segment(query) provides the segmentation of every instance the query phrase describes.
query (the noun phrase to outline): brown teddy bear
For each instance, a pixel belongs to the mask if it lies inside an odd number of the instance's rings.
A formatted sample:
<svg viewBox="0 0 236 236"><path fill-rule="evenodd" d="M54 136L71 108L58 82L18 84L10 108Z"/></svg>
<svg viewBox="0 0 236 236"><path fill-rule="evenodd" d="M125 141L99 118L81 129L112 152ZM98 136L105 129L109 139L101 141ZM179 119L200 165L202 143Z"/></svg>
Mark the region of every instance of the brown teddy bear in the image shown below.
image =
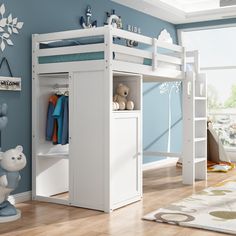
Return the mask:
<svg viewBox="0 0 236 236"><path fill-rule="evenodd" d="M127 109L128 110L132 110L134 109L134 105L133 101L127 100L127 97L129 93L129 88L125 85L121 83L117 87L115 96L113 98L113 109L116 110L123 110Z"/></svg>

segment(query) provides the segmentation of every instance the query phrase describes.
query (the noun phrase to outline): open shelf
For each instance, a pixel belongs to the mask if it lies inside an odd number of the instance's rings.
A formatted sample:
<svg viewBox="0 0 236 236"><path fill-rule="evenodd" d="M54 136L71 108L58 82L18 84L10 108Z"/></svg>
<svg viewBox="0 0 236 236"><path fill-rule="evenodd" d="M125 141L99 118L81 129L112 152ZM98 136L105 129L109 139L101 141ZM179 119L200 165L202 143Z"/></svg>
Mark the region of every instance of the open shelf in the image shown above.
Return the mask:
<svg viewBox="0 0 236 236"><path fill-rule="evenodd" d="M142 111L138 110L116 110L112 112L115 113L129 113L127 114L132 113L139 113Z"/></svg>
<svg viewBox="0 0 236 236"><path fill-rule="evenodd" d="M35 151L34 149L35 157L34 161L35 169L35 184L36 182L35 196L34 197L39 200L41 199L47 201L53 201L51 196L60 194L69 191L69 145L54 145L52 141L46 140L46 126L48 110L49 100L50 96L56 93L60 89L64 89L68 90L69 80L69 73L51 73L49 74L41 74L37 76L36 88L37 92L34 102L35 103L34 110L35 117L34 118L34 123L33 138L35 145Z"/></svg>
<svg viewBox="0 0 236 236"><path fill-rule="evenodd" d="M129 100L134 102L134 110L118 110L114 112L125 112L140 111L142 107L141 101L143 100L141 99L142 93L142 87L141 89L142 83L142 76L140 75L128 73L120 72L114 72L113 75L113 97L116 93L116 90L119 84L121 84L121 83L125 85L129 88L129 93L127 97L128 102Z"/></svg>

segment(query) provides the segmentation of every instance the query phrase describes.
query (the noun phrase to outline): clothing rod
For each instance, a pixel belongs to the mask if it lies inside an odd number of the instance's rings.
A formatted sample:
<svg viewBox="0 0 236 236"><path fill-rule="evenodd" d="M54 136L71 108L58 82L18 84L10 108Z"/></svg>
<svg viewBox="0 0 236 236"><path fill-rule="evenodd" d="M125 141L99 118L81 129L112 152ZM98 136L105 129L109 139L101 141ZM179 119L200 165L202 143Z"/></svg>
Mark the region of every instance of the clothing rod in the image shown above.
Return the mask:
<svg viewBox="0 0 236 236"><path fill-rule="evenodd" d="M69 84L57 84L53 85L54 90L55 89L62 88L69 88Z"/></svg>

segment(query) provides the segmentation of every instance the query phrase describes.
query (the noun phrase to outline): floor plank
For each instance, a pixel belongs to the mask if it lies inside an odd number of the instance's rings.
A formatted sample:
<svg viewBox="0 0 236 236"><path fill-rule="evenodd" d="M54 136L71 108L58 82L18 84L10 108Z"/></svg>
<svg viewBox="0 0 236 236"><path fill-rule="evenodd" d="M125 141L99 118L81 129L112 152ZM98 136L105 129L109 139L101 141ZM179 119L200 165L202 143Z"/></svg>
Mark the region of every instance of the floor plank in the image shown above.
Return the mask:
<svg viewBox="0 0 236 236"><path fill-rule="evenodd" d="M142 216L160 207L162 207L188 196L197 191L199 191L206 187L224 180L235 175L236 171L234 170L228 173L212 173L208 174L208 182L202 181L197 182L195 187L183 185L181 181L181 169L174 167L150 170L144 172L144 195L143 200L117 210L110 214L79 208L33 201L18 204L17 206L22 212L22 218L17 221L9 223L0 224L0 235L9 236L32 236L52 236L56 235L87 236L159 236L217 236L222 234L204 230L185 228L172 225L151 222L142 220Z"/></svg>

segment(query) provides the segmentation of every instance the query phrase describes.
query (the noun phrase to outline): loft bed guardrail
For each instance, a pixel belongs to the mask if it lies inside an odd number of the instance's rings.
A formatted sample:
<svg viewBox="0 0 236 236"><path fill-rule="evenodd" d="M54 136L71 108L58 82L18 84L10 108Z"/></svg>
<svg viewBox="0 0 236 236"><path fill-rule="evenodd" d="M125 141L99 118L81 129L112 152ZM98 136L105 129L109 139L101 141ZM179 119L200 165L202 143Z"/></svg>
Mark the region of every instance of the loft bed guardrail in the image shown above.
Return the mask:
<svg viewBox="0 0 236 236"><path fill-rule="evenodd" d="M105 26L96 28L60 32L45 34L33 35L33 42L35 46L35 50L33 50L34 56L36 56L36 63L40 64L39 69L49 64L69 62L68 63L87 61L105 61L109 66L113 65L113 70L134 72L149 76L156 76L174 79L184 79L184 75L186 68L186 53L184 47L169 43L164 42L155 38L152 38L123 30L114 28L111 26ZM139 43L139 47L135 48L126 46L126 40L132 40Z"/></svg>

